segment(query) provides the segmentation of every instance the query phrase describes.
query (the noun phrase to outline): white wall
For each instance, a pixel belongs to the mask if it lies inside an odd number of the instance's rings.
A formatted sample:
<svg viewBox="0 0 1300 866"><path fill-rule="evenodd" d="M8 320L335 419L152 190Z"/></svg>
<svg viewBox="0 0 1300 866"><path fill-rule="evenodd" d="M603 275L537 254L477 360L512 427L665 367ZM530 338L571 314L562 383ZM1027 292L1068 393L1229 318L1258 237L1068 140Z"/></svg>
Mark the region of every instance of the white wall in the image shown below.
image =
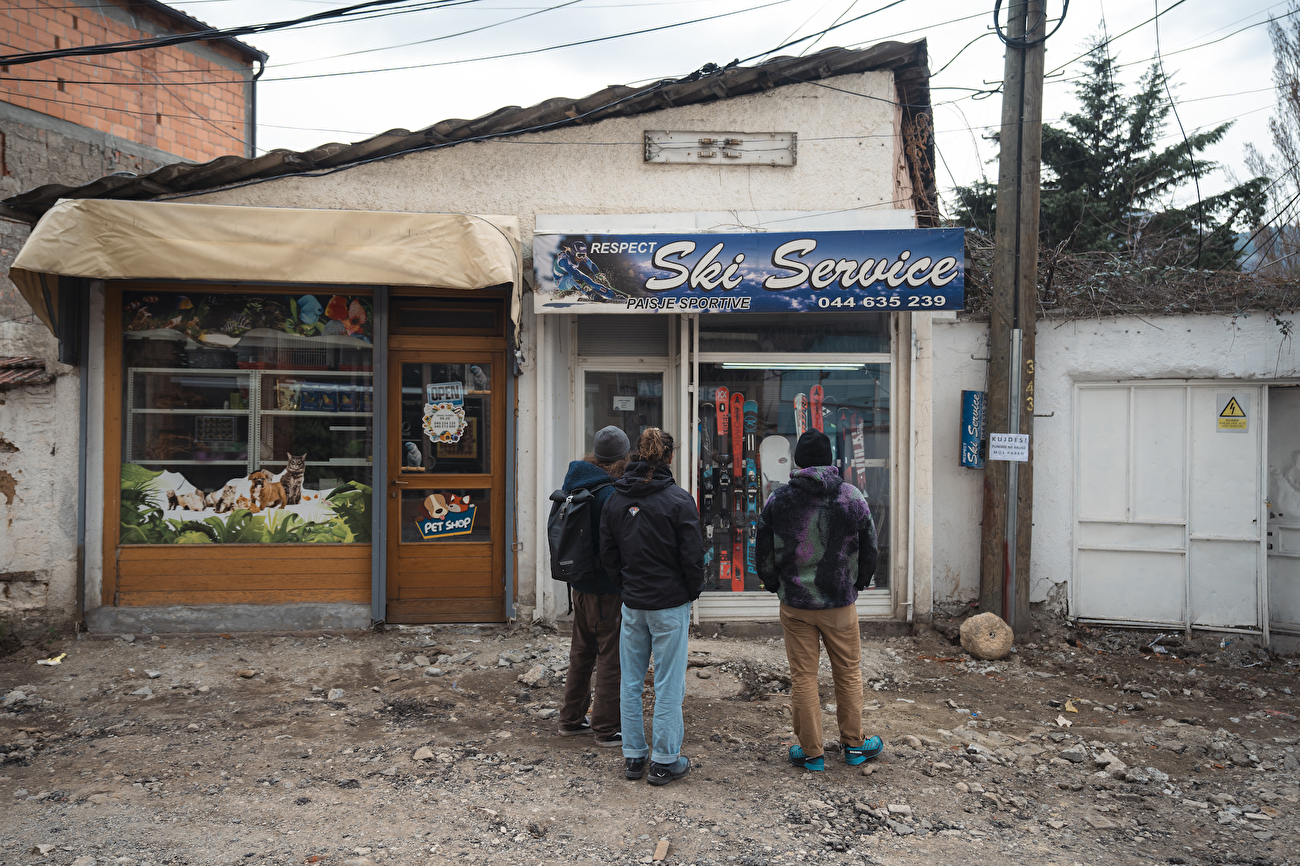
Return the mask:
<svg viewBox="0 0 1300 866"><path fill-rule="evenodd" d="M531 280L531 240L536 215L795 211L812 213L912 207L906 178L896 171L901 150L893 75L886 71L833 78L824 83L853 93L843 93L813 84L794 84L755 94L553 131L406 155L316 178L286 178L184 199L189 202L239 205L518 215L523 234L525 270ZM540 546L536 528L545 519L546 497L562 480L569 458L569 382L567 337L548 342L547 358L537 358L537 321L526 303L523 339L527 358L519 384L518 495L518 616L529 620L538 602L534 580ZM643 134L650 129L689 131L792 131L798 134L798 161L794 167L645 164ZM553 620L559 599L542 599L538 615ZM548 331L567 333L567 317L549 316ZM540 403L536 373L540 362L547 383Z"/></svg>
<svg viewBox="0 0 1300 866"><path fill-rule="evenodd" d="M75 607L76 548L78 461L78 382L76 376L63 373L44 386L21 386L0 392L0 619L37 617L55 622L70 620Z"/></svg>
<svg viewBox="0 0 1300 866"><path fill-rule="evenodd" d="M1067 322L1044 320L1038 322L1035 407L1036 417L1032 436L1035 462L1031 602L1061 599L1072 572L1072 391L1075 383L1156 379L1233 379L1259 381L1300 378L1300 351L1264 313L1245 316L1128 317ZM960 391L987 388L987 363L969 356L987 357L987 324L936 318L934 322L935 520L934 598L937 609L954 609L978 598L980 527L983 471L959 468Z"/></svg>

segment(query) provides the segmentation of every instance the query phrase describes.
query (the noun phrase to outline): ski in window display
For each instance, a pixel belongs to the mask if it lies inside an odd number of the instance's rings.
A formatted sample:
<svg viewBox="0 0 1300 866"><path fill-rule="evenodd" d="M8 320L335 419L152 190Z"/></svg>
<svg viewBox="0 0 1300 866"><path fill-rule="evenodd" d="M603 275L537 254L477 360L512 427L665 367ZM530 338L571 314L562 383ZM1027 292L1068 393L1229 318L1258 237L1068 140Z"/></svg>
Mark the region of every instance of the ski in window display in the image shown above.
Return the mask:
<svg viewBox="0 0 1300 866"><path fill-rule="evenodd" d="M754 592L762 589L756 570L757 519L772 491L789 483L795 442L805 430L821 430L830 438L834 462L844 479L867 495L882 553L868 591L888 589L890 500L889 496L890 372L888 364L834 364L821 369L814 363L758 368L751 362L700 363L699 450L696 463L702 531L704 536L707 592Z"/></svg>

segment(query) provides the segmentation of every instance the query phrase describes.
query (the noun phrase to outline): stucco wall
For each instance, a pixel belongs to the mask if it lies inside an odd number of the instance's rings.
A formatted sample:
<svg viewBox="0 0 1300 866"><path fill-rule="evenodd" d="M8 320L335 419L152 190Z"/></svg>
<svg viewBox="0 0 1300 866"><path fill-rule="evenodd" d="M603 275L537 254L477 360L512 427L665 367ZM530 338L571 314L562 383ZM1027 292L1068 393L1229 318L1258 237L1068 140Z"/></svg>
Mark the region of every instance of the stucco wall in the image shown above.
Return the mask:
<svg viewBox="0 0 1300 866"><path fill-rule="evenodd" d="M1207 316L1124 318L1067 322L1041 320L1037 329L1036 414L1033 433L1035 468L1031 601L1064 604L1072 563L1072 391L1075 383L1157 379L1233 379L1263 381L1300 377L1300 354L1293 341L1283 338L1276 323L1259 313L1247 317ZM987 363L969 356L988 357L986 324L938 319L934 322L935 514L934 598L937 609L961 607L978 597L980 520L983 472L959 468L960 391L986 389Z"/></svg>
<svg viewBox="0 0 1300 866"><path fill-rule="evenodd" d="M910 208L910 200L900 200L895 169L899 146L893 73L879 72L833 78L826 83L859 96L799 83L704 105L675 108L590 125L405 155L318 178L287 178L188 198L183 201L258 206L333 208L518 215L524 236L525 274L531 273L531 238L537 214L614 214L736 212L770 211L839 212L878 208ZM569 434L555 422L570 417L566 339L553 340L543 366L548 387L537 390L536 318L525 303L523 376L519 382L518 475L518 615L529 619L536 604L537 521L544 520L545 497L561 482L568 459ZM798 134L798 161L794 167L645 164L643 131L652 129L687 131L792 131ZM543 598L543 616L552 618L562 599ZM567 331L553 315L552 332Z"/></svg>
<svg viewBox="0 0 1300 866"><path fill-rule="evenodd" d="M0 390L0 619L30 620L62 625L72 618L75 602L78 453L77 442L78 382L74 375L60 375L47 385Z"/></svg>

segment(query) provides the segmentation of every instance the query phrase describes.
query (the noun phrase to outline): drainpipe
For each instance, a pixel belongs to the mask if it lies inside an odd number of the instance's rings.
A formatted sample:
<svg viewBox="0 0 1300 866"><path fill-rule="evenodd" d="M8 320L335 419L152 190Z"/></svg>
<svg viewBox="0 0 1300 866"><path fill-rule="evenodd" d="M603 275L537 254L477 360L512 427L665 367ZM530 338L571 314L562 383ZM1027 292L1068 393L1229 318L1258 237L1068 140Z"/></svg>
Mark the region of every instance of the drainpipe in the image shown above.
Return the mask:
<svg viewBox="0 0 1300 866"><path fill-rule="evenodd" d="M85 281L77 279L76 284L81 306L77 338L79 346L78 360L79 418L78 434L79 440L77 501L76 556L76 592L74 632L78 634L85 631L87 486L88 466L88 423L89 331L90 327L89 294Z"/></svg>
<svg viewBox="0 0 1300 866"><path fill-rule="evenodd" d="M535 315L533 366L535 379L534 423L535 435L535 451L534 551L535 607L533 617L534 622L544 621L546 612L546 589L548 580L547 559L549 549L544 520L540 516L546 500L547 462L550 457L547 433L549 426L542 421L542 407L549 404L547 389L549 371L547 361L552 347L547 342L550 329L547 315Z"/></svg>
<svg viewBox="0 0 1300 866"><path fill-rule="evenodd" d="M256 97L257 91L256 87L258 79L264 74L266 67L264 60L258 59L259 68L250 80L248 112L249 120L247 140L248 153L247 158L256 158L257 126L257 101Z"/></svg>
<svg viewBox="0 0 1300 866"><path fill-rule="evenodd" d="M917 363L919 347L914 326L911 331L911 339L909 369L909 393L908 456L909 460L908 499L909 512L908 519L908 540L907 563L908 587L907 622L912 623L914 619L916 584L914 567L915 531L916 460L915 455L916 433L915 417L916 413Z"/></svg>

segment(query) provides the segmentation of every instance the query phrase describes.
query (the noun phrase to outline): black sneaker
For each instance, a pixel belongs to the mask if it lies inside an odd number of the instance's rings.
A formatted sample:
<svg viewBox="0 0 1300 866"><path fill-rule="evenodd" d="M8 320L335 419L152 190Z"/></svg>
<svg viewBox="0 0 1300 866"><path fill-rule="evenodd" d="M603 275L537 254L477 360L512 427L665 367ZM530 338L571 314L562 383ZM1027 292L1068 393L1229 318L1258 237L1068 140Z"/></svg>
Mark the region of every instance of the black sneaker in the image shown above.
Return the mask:
<svg viewBox="0 0 1300 866"><path fill-rule="evenodd" d="M629 780L640 780L645 774L646 758L625 758L625 778Z"/></svg>
<svg viewBox="0 0 1300 866"><path fill-rule="evenodd" d="M656 763L651 764L648 781L652 785L659 786L666 785L689 774L691 766L687 758L686 765L679 771L674 771L671 765Z"/></svg>
<svg viewBox="0 0 1300 866"><path fill-rule="evenodd" d="M621 732L616 732L607 738L596 737L595 744L600 747L621 747L623 743Z"/></svg>
<svg viewBox="0 0 1300 866"><path fill-rule="evenodd" d="M591 727L588 721L585 720L576 726L569 726L561 725L558 729L559 735L565 737L583 735L591 733Z"/></svg>

